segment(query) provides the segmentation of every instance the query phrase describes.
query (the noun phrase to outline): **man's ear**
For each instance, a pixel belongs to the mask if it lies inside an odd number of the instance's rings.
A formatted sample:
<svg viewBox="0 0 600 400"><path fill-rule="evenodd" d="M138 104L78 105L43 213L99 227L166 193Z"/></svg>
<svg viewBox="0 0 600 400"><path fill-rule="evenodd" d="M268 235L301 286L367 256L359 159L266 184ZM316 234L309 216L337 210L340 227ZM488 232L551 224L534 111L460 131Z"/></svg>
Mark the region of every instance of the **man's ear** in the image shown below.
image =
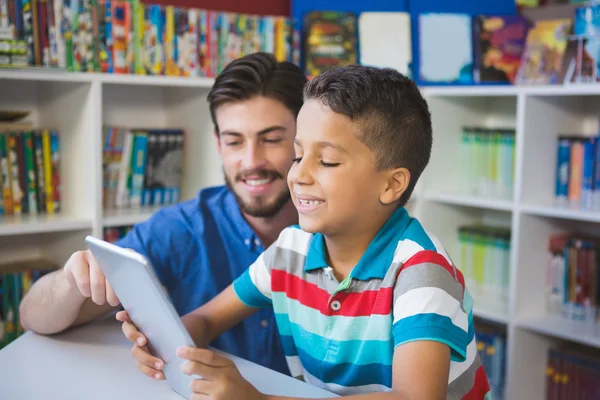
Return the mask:
<svg viewBox="0 0 600 400"><path fill-rule="evenodd" d="M386 205L388 205L398 200L406 190L410 182L411 177L408 169L404 168L397 168L387 172L386 186L380 196L380 202Z"/></svg>

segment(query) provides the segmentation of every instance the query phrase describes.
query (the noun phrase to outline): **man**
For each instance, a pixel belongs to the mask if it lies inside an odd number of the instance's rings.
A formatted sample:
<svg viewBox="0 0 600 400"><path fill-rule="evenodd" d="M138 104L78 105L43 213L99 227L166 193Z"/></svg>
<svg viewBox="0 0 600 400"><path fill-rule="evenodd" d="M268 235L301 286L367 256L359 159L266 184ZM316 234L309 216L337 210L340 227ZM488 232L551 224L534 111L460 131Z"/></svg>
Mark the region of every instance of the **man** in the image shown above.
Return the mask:
<svg viewBox="0 0 600 400"><path fill-rule="evenodd" d="M241 275L278 236L283 228L297 223L297 212L290 198L286 177L294 157L293 141L296 129L296 117L302 105L302 89L307 79L299 67L287 62L278 63L272 55L256 53L234 61L218 76L208 98L218 149L222 159L226 186L202 189L195 199L161 209L147 221L139 224L116 244L129 248L148 257L179 314L183 315L209 301ZM20 314L23 328L43 334L51 334L92 320L117 308L118 300L89 252L81 251L73 254L62 269L40 279L30 290L21 303ZM248 320L232 328L212 343L214 347L284 373L288 371L271 310L261 310Z"/></svg>

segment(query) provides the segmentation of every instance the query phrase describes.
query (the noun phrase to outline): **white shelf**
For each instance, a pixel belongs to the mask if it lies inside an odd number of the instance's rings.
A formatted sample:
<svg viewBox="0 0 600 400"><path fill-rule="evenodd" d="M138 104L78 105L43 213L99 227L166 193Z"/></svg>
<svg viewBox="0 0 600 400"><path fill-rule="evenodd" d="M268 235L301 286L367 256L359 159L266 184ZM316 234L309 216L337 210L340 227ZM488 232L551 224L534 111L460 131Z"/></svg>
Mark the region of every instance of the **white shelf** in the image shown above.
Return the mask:
<svg viewBox="0 0 600 400"><path fill-rule="evenodd" d="M111 227L126 226L133 225L144 221L150 218L154 212L155 212L162 207L141 207L139 208L128 208L111 210L107 210L104 212L103 227L107 228Z"/></svg>
<svg viewBox="0 0 600 400"><path fill-rule="evenodd" d="M440 97L475 97L498 96L517 96L521 90L521 88L517 86L485 86L445 86L433 87L425 86L421 88L422 93L427 97L431 97L435 96Z"/></svg>
<svg viewBox="0 0 600 400"><path fill-rule="evenodd" d="M163 76L152 76L125 74L117 74L95 73L72 72L56 69L36 68L14 69L4 69L0 68L0 79L14 79L37 82L82 82L87 83L96 82L108 84L172 87L186 87L209 88L214 84L214 78Z"/></svg>
<svg viewBox="0 0 600 400"><path fill-rule="evenodd" d="M426 200L442 203L469 207L473 207L492 210L511 212L514 208L514 204L512 201L499 199L465 195L433 192L427 192L425 196Z"/></svg>
<svg viewBox="0 0 600 400"><path fill-rule="evenodd" d="M479 318L505 325L508 324L509 320L508 314L505 312L493 310L477 306L477 302L473 310L473 315Z"/></svg>
<svg viewBox="0 0 600 400"><path fill-rule="evenodd" d="M598 348L600 348L600 326L592 327L580 322L566 319L559 316L551 315L531 318L524 318L516 322L518 327L532 331L541 334L586 345Z"/></svg>
<svg viewBox="0 0 600 400"><path fill-rule="evenodd" d="M57 69L41 68L6 69L0 68L0 79L22 80L36 82L62 82L66 83L75 82L92 82L94 74L71 72Z"/></svg>
<svg viewBox="0 0 600 400"><path fill-rule="evenodd" d="M596 95L600 95L600 84L574 84L570 85L549 85L535 86L521 87L519 90L529 95L538 96L563 96Z"/></svg>
<svg viewBox="0 0 600 400"><path fill-rule="evenodd" d="M594 210L575 208L575 207L551 205L531 205L527 204L521 206L522 211L527 214L538 216L547 217L566 219L571 220L589 222L600 222L600 211Z"/></svg>
<svg viewBox="0 0 600 400"><path fill-rule="evenodd" d="M149 76L137 75L115 74L90 74L95 77L92 79L97 79L106 84L120 84L146 86L177 87L186 87L209 88L215 83L213 78L196 78L167 76Z"/></svg>
<svg viewBox="0 0 600 400"><path fill-rule="evenodd" d="M0 216L0 236L18 235L35 234L40 233L57 232L74 231L88 229L92 229L92 220L80 219L58 213L51 215L44 214L34 215L8 216Z"/></svg>

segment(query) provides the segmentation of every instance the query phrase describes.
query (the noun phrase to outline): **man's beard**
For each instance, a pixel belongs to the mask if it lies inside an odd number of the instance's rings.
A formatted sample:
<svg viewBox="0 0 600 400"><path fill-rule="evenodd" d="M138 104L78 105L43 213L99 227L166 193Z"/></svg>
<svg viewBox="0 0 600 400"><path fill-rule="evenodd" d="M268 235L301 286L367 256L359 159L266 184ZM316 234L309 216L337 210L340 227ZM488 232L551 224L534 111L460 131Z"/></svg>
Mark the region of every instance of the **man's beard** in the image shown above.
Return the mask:
<svg viewBox="0 0 600 400"><path fill-rule="evenodd" d="M272 202L268 203L261 197L257 197L251 202L247 202L235 191L234 186L226 173L224 173L225 181L228 188L234 195L241 209L246 214L258 218L271 218L278 214L290 199L291 197L288 189L282 190ZM258 179L284 179L278 172L274 171L261 170L249 173L239 174L235 177L235 181L238 182L242 180L244 175L246 176L253 175L258 176Z"/></svg>

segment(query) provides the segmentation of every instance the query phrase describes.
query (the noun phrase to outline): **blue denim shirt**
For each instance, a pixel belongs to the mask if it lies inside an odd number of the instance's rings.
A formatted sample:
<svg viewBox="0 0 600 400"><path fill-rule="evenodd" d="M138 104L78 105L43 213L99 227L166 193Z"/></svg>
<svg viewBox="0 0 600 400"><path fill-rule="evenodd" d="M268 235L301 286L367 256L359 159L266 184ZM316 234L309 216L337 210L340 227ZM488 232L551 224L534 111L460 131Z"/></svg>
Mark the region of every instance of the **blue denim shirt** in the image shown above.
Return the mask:
<svg viewBox="0 0 600 400"><path fill-rule="evenodd" d="M222 291L244 272L264 250L263 244L242 216L240 209L233 194L224 186L202 189L195 199L160 209L148 220L135 226L126 236L117 242L119 246L133 249L147 257L152 264L162 284L167 290L178 313L183 315L203 305ZM276 326L274 314L271 308L263 308L212 342L213 347L283 373L289 374Z"/></svg>

